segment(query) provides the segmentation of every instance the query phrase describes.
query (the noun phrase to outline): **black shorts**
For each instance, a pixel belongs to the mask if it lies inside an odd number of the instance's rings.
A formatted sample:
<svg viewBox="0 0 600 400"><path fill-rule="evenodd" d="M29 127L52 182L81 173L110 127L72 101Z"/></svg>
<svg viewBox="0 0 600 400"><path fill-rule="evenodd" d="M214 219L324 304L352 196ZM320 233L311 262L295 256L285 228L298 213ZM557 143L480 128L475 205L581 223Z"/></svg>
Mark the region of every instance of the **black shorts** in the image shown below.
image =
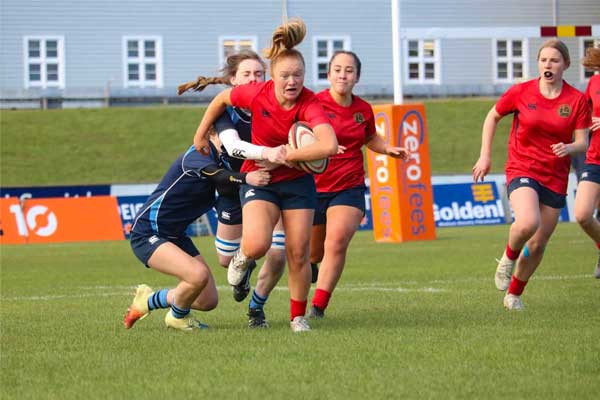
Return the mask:
<svg viewBox="0 0 600 400"><path fill-rule="evenodd" d="M226 225L237 225L242 224L242 212L241 203L238 197L233 198L224 196L219 196L216 201L215 208L217 212L219 222Z"/></svg>
<svg viewBox="0 0 600 400"><path fill-rule="evenodd" d="M566 196L555 192L542 185L533 178L525 177L516 177L508 184L508 197L510 198L511 193L516 189L522 187L530 187L536 191L540 202L552 208L561 209L566 206Z"/></svg>
<svg viewBox="0 0 600 400"><path fill-rule="evenodd" d="M283 181L270 184L266 186L254 186L246 184L241 185L240 190L240 197L242 206L251 201L256 200L261 200L268 201L277 205L280 210L299 209L315 209L316 203L316 188L313 176L307 174L290 181Z"/></svg>
<svg viewBox="0 0 600 400"><path fill-rule="evenodd" d="M331 192L317 193L317 205L314 216L313 225L321 225L326 223L326 217L328 207L344 205L354 207L362 211L363 217L365 214L365 193L366 189L365 186L359 186L337 192Z"/></svg>
<svg viewBox="0 0 600 400"><path fill-rule="evenodd" d="M593 182L600 185L600 165L594 164L589 164L585 163L580 176L580 181L586 181Z"/></svg>
<svg viewBox="0 0 600 400"><path fill-rule="evenodd" d="M158 247L164 243L168 242L172 243L191 256L195 257L200 254L190 238L186 236L175 239L167 239L154 234L145 235L134 232L131 232L130 239L130 244L136 257L148 268L147 262Z"/></svg>

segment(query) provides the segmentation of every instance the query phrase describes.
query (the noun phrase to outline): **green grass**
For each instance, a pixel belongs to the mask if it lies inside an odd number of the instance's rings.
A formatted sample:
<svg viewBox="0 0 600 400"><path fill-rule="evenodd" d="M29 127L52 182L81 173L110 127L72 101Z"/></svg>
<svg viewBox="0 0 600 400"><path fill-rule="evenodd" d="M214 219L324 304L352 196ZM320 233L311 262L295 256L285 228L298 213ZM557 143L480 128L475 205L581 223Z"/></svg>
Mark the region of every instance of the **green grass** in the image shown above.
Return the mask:
<svg viewBox="0 0 600 400"><path fill-rule="evenodd" d="M130 108L0 111L0 163L1 169L0 186L8 186L102 184L158 182L172 161L189 145L204 111L202 107L147 107L143 108ZM493 100L466 99L462 100L425 101L428 128L432 169L434 174L459 173L469 173L479 154L481 127L486 114L493 104ZM502 172L506 154L506 144L510 124L509 117L501 122L494 145L493 162L493 171Z"/></svg>
<svg viewBox="0 0 600 400"><path fill-rule="evenodd" d="M493 286L494 257L500 256L507 232L507 226L439 229L436 241L399 244L374 244L371 232L359 232L349 248L347 267L324 320L313 323L313 332L293 335L288 326L288 295L284 281L271 296L266 311L272 328L253 332L245 327L246 305L233 302L222 268L212 268L221 291L219 308L199 316L212 328L195 334L166 331L162 322L164 312L155 312L128 332L121 326L122 315L130 301L133 285L144 282L158 288L173 285L173 279L144 268L134 257L126 241L98 243L1 247L1 398L5 399L218 398L360 399L399 398L564 398L593 399L600 390L600 282L591 276L597 251L575 224L560 224L548 247L543 263L524 293L525 312L506 312L502 306L502 295ZM217 265L211 238L199 238L195 240L211 265Z"/></svg>

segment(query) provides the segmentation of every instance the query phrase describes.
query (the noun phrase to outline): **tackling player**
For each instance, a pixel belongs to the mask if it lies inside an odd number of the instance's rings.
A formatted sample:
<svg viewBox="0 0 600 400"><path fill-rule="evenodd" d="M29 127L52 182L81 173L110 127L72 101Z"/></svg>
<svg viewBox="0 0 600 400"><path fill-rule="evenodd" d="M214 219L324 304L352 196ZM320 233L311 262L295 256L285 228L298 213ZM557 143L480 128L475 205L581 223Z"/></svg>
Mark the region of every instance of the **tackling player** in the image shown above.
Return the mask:
<svg viewBox="0 0 600 400"><path fill-rule="evenodd" d="M515 219L510 228L506 249L498 263L495 276L495 283L498 290L504 291L508 289L503 302L508 310L522 310L524 306L521 297L527 283L542 260L544 249L556 226L560 212L566 203L566 193L570 163L570 154L585 151L587 144L586 130L590 124L590 111L583 94L563 80L563 74L570 64L568 48L563 42L553 39L545 42L539 50L537 58L539 78L514 85L502 96L486 116L483 126L480 157L473 168L473 181L483 180L491 168L491 146L498 122L506 115L513 114L513 123L508 145L509 149L506 165L506 178L510 203L514 212Z"/></svg>
<svg viewBox="0 0 600 400"><path fill-rule="evenodd" d="M208 311L217 307L218 297L214 279L206 262L185 232L189 224L212 208L215 202L215 189L218 188L221 193L237 192L239 184L266 185L270 176L268 172L258 170L247 173L237 173L228 171L219 165L218 138L213 135L214 144L210 141L208 155L201 154L192 146L173 163L157 187L137 214L132 228L130 242L135 255L148 267L165 274L174 276L180 281L175 288L155 291L143 284L137 287L134 299L124 318L124 324L127 329L131 328L137 320L144 318L154 309L165 308L171 309L165 314L165 323L167 327L185 331L191 331L206 327L190 315L190 309Z"/></svg>

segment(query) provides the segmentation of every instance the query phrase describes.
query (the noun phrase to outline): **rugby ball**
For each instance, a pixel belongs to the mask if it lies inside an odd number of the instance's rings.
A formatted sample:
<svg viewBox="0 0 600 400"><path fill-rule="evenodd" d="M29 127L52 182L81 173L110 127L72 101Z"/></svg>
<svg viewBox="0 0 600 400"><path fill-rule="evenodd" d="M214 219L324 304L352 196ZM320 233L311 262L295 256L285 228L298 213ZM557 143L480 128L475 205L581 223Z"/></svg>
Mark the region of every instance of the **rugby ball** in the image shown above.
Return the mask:
<svg viewBox="0 0 600 400"><path fill-rule="evenodd" d="M310 127L304 122L296 122L291 127L288 134L288 141L290 146L294 149L298 149L307 146L316 142L316 139ZM324 158L326 159L307 161L300 161L297 163L300 168L308 173L317 174L323 173L327 169L329 158Z"/></svg>

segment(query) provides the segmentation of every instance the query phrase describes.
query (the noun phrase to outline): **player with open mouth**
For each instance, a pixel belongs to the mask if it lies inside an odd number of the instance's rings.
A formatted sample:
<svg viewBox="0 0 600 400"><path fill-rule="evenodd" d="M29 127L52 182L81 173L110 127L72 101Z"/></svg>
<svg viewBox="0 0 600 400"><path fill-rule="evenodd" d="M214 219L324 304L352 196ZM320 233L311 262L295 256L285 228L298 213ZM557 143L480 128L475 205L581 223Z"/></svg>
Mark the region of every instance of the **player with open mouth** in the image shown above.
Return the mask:
<svg viewBox="0 0 600 400"><path fill-rule="evenodd" d="M507 291L503 301L505 307L510 310L520 310L524 308L521 296L528 281L542 260L544 249L557 224L561 209L566 205L566 194L570 164L570 154L585 151L587 144L587 129L590 124L590 111L583 94L563 80L563 74L570 64L570 58L567 46L559 40L553 39L545 42L539 50L537 57L539 78L514 85L504 94L486 116L482 131L482 142L480 156L472 170L474 181L483 180L491 169L491 146L498 122L506 115L513 114L513 123L508 146L509 150L506 165L506 178L510 203L514 212L515 219L510 228L505 251L498 263L495 275L495 283L498 290Z"/></svg>

